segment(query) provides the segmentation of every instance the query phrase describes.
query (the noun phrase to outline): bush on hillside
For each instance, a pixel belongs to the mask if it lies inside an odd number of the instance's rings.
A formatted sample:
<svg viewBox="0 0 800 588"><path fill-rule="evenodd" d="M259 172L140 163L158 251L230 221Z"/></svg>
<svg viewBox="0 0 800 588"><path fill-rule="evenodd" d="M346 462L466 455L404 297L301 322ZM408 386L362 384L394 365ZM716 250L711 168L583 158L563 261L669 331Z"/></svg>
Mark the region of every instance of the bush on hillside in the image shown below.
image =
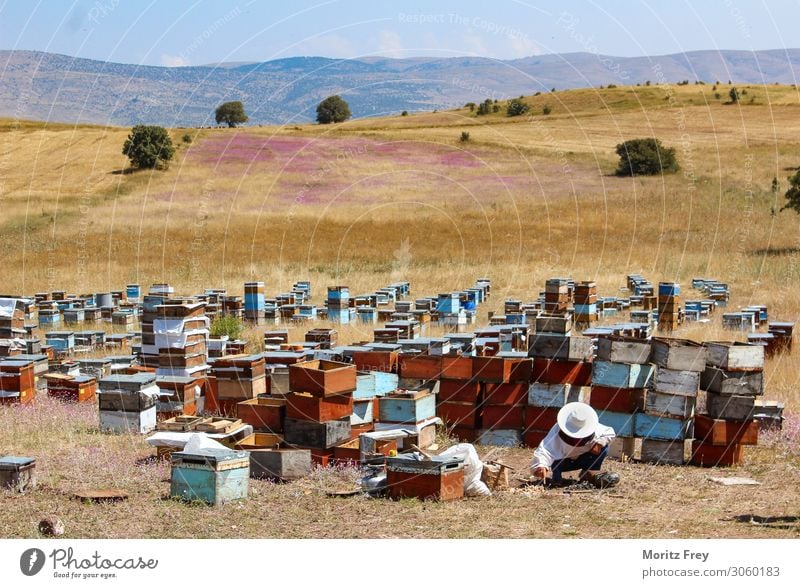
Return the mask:
<svg viewBox="0 0 800 588"><path fill-rule="evenodd" d="M621 157L615 174L622 176L652 175L675 172L679 169L674 148L665 148L658 139L652 138L631 139L616 146L616 153Z"/></svg>
<svg viewBox="0 0 800 588"><path fill-rule="evenodd" d="M511 117L523 115L529 111L529 106L520 99L513 99L508 102L506 110L507 112L507 116Z"/></svg>
<svg viewBox="0 0 800 588"><path fill-rule="evenodd" d="M122 153L128 157L133 168L164 169L168 167L168 163L174 156L175 150L170 137L166 129L159 126L138 125L133 127L123 146Z"/></svg>
<svg viewBox="0 0 800 588"><path fill-rule="evenodd" d="M327 124L344 122L352 116L347 102L338 95L334 95L328 97L318 104L316 109L317 115L316 121L320 124Z"/></svg>

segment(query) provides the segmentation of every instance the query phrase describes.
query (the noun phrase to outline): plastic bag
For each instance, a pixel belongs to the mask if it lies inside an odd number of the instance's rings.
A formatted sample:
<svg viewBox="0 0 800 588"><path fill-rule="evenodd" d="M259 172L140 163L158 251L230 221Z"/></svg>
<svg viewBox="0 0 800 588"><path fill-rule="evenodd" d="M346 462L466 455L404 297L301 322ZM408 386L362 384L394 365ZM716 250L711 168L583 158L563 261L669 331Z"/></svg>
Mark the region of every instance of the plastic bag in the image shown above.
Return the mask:
<svg viewBox="0 0 800 588"><path fill-rule="evenodd" d="M464 492L466 496L491 496L491 491L481 479L483 464L478 455L473 445L466 443L461 443L449 448L440 454L439 457L450 457L463 459L464 465Z"/></svg>

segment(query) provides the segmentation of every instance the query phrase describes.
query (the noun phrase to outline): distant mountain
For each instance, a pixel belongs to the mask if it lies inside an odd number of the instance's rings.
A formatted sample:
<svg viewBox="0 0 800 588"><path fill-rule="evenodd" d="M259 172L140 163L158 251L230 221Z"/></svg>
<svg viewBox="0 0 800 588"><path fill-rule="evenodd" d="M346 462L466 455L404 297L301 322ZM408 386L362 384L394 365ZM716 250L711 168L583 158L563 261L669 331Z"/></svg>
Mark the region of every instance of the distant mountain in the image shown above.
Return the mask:
<svg viewBox="0 0 800 588"><path fill-rule="evenodd" d="M55 121L127 125L147 123L175 126L214 125L213 109L224 100L243 100L252 124L296 123L314 120L316 103L328 95L339 93L348 101L355 117L375 116L399 112L450 108L489 97L501 99L548 90L616 84L652 83L703 80L707 82L732 80L738 83L795 83L800 73L800 49L758 51L699 51L663 56L627 58L580 53L537 56L506 61L472 57L391 59L379 57L345 60L316 57L296 57L257 63L225 64L191 67L156 67L104 62L33 51L0 51L0 116Z"/></svg>

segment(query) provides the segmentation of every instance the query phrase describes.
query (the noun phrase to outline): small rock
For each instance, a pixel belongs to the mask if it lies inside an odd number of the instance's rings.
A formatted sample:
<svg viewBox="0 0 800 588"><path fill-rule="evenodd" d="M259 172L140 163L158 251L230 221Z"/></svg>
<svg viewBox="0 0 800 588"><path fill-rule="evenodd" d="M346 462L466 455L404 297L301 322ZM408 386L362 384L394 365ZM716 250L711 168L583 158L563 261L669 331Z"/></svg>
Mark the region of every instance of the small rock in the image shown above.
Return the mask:
<svg viewBox="0 0 800 588"><path fill-rule="evenodd" d="M40 521L38 527L39 533L46 536L60 536L64 534L65 530L63 522L56 517L47 517Z"/></svg>

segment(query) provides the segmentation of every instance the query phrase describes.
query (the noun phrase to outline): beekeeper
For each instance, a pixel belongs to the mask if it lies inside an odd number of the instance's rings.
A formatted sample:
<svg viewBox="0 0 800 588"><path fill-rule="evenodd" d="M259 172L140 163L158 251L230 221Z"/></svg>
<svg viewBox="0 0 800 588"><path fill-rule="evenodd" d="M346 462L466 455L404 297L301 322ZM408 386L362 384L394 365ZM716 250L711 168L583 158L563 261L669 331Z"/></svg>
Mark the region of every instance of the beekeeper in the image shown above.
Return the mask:
<svg viewBox="0 0 800 588"><path fill-rule="evenodd" d="M534 451L531 470L534 477L544 480L551 478L554 483L561 482L563 472L581 470L581 479L590 482L600 489L615 486L620 478L617 473L600 471L608 452L608 444L615 436L614 429L599 423L598 415L592 407L587 404L579 402L571 402L562 407L557 416L557 422Z"/></svg>

